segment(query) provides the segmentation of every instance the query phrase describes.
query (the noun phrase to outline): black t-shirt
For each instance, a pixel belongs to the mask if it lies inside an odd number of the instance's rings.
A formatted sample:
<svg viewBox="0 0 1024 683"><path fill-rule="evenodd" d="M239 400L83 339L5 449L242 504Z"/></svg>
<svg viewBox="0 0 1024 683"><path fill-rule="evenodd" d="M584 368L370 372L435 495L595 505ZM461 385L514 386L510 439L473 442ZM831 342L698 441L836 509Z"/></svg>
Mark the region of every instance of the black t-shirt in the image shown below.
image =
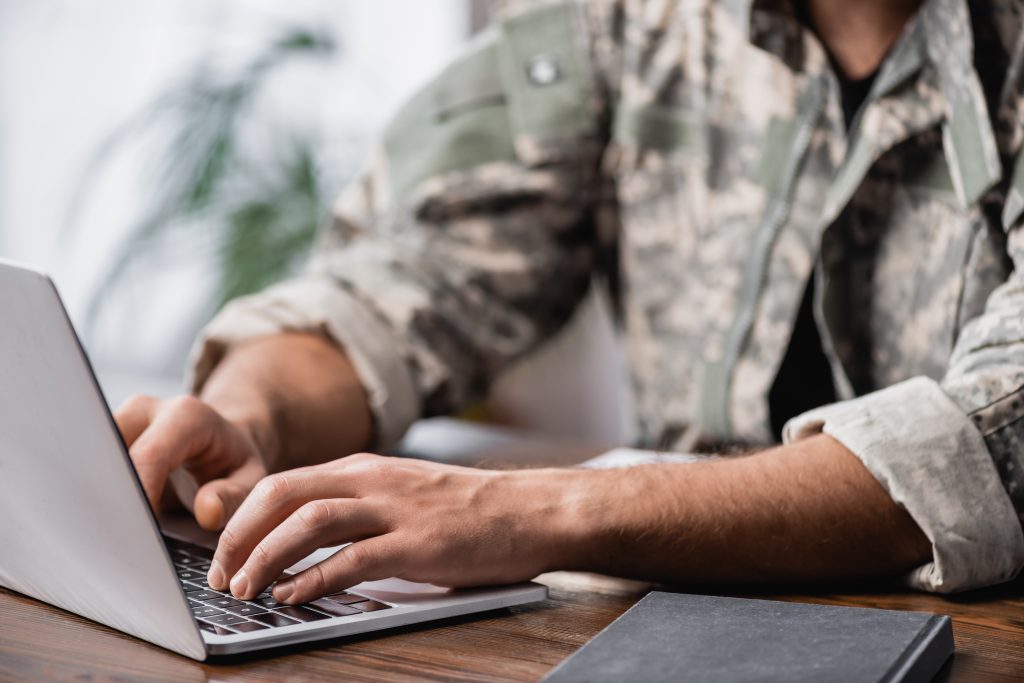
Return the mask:
<svg viewBox="0 0 1024 683"><path fill-rule="evenodd" d="M814 280L813 274L808 282L791 336L789 345L769 394L769 404L771 427L777 438L781 440L782 427L790 419L810 409L833 402L837 397L829 363L823 349L821 337L813 316ZM839 67L833 64L839 82L842 108L847 128L849 128L866 100L876 77L877 71L866 78L855 80L848 79Z"/></svg>

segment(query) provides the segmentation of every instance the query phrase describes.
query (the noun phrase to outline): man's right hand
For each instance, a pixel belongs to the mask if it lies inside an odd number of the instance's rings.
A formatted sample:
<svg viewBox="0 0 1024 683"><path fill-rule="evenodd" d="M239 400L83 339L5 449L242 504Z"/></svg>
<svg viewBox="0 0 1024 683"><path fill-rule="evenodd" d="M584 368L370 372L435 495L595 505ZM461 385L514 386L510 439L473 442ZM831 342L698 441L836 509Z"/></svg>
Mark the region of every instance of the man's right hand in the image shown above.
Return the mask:
<svg viewBox="0 0 1024 683"><path fill-rule="evenodd" d="M153 509L164 510L162 503L176 498L169 484L171 473L181 466L200 486L191 503L198 524L209 530L221 530L257 482L273 471L318 464L365 449L371 439L373 424L368 399L353 366L338 346L318 334L281 333L234 345L202 384L200 398L185 396L164 400L143 396L131 397L114 415Z"/></svg>
<svg viewBox="0 0 1024 683"><path fill-rule="evenodd" d="M259 445L253 431L229 421L206 403L192 396L183 396L164 400L142 395L130 397L117 411L114 416L151 505L157 512L164 508L167 500L175 497L169 486L171 473L181 466L200 484L193 501L180 501L193 509L197 522L207 530L221 530L260 479L268 474L268 456Z"/></svg>

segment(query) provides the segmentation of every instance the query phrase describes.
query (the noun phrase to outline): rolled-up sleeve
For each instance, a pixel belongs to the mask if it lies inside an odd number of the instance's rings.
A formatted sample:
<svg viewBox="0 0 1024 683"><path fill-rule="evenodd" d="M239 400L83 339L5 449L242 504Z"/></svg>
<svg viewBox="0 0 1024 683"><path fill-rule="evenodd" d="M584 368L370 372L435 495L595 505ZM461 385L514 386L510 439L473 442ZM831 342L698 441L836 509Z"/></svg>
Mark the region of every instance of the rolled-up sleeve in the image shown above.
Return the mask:
<svg viewBox="0 0 1024 683"><path fill-rule="evenodd" d="M1014 188L1003 216L1006 261L1014 267L988 297L983 311L962 326L943 377L937 379L915 378L856 399L814 410L793 419L785 428L784 439L791 441L821 430L837 439L858 457L898 504L904 506L933 544L933 561L910 573L910 584L927 590L950 592L1010 580L1024 564L1024 290L1024 175L1024 153L1010 185Z"/></svg>
<svg viewBox="0 0 1024 683"><path fill-rule="evenodd" d="M214 369L231 347L254 338L270 336L286 331L322 333L343 348L364 387L376 425L377 446L386 447L399 440L419 412L419 401L412 378L400 353L390 340L391 330L371 312L329 278L312 275L284 282L258 294L233 301L203 330L194 348L188 384L197 393Z"/></svg>
<svg viewBox="0 0 1024 683"><path fill-rule="evenodd" d="M938 592L953 592L1013 579L1024 561L1024 537L1014 508L1004 489L984 439L976 425L936 382L921 376L861 397L810 411L791 420L784 428L783 437L787 443L824 431L856 455L897 504L904 507L933 545L932 561L912 571L905 579L914 588Z"/></svg>

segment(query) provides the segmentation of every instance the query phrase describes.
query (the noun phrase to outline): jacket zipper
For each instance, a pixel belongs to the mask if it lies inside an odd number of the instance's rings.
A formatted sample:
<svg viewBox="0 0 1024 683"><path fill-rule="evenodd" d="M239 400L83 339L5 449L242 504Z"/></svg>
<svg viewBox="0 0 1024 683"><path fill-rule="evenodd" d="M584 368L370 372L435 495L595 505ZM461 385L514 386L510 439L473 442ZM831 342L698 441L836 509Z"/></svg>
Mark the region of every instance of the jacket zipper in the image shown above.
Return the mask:
<svg viewBox="0 0 1024 683"><path fill-rule="evenodd" d="M726 337L724 353L721 360L705 369L702 414L702 426L709 436L727 438L732 430L729 413L729 400L735 367L749 339L755 319L755 313L766 283L769 259L772 248L792 209L796 178L809 150L811 137L824 108L825 77L817 77L810 83L807 93L808 102L793 139L793 149L784 172L781 196L774 198L755 239L753 254L744 284L743 300L738 314Z"/></svg>

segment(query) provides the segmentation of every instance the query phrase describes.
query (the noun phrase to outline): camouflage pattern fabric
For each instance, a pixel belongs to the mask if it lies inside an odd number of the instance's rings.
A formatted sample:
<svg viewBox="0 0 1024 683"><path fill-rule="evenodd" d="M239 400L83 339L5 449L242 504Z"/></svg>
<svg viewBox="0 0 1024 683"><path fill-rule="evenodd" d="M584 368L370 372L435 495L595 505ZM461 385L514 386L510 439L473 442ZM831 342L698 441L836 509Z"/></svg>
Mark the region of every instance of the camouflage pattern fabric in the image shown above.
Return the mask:
<svg viewBox="0 0 1024 683"><path fill-rule="evenodd" d="M769 444L771 436L767 396L786 347L808 277L816 278L815 314L841 401L791 420L784 435L788 441L824 430L853 451L896 501L906 508L933 542L934 560L907 578L914 586L945 592L1010 579L1024 563L1024 280L1019 267L1024 256L1024 43L1019 1L926 0L885 59L864 107L847 130L836 77L821 44L783 0L511 2L499 19L395 116L360 180L344 192L303 276L227 307L197 345L194 373L197 388L233 342L282 329L322 329L347 350L369 392L381 445L393 441L419 416L452 412L481 396L496 373L549 338L564 324L597 275L613 289L628 349L643 447L701 451L716 443Z"/></svg>

